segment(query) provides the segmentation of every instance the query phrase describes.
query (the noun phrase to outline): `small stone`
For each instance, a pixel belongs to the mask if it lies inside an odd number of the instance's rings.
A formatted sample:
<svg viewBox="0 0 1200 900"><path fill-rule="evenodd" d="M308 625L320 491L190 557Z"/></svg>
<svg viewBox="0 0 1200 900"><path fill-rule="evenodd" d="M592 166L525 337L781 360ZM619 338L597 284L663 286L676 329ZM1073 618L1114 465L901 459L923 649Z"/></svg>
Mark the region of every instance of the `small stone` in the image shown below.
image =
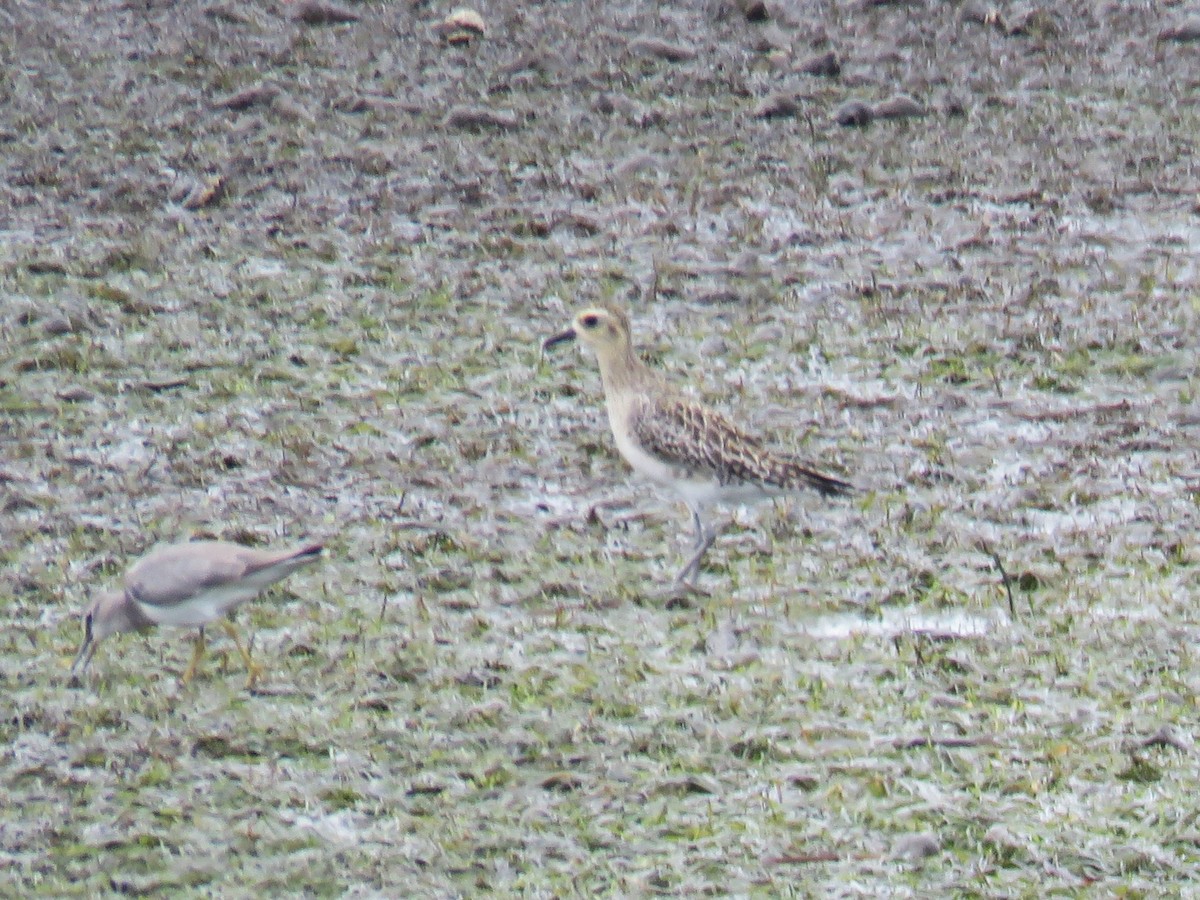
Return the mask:
<svg viewBox="0 0 1200 900"><path fill-rule="evenodd" d="M1200 40L1200 18L1193 17L1164 27L1159 33L1157 39L1159 41L1192 42Z"/></svg>
<svg viewBox="0 0 1200 900"><path fill-rule="evenodd" d="M447 43L453 45L470 43L474 39L483 37L486 31L484 19L477 11L469 8L458 8L449 13L435 29Z"/></svg>
<svg viewBox="0 0 1200 900"><path fill-rule="evenodd" d="M250 15L233 4L215 4L204 9L204 15L215 20L237 25L243 25L252 24L254 20Z"/></svg>
<svg viewBox="0 0 1200 900"><path fill-rule="evenodd" d="M513 130L517 128L519 123L516 117L513 113L492 110L485 107L461 106L456 106L449 111L443 121L443 125L448 128L475 129L492 128L502 130Z"/></svg>
<svg viewBox="0 0 1200 900"><path fill-rule="evenodd" d="M1028 36L1049 37L1057 34L1059 30L1058 25L1051 13L1039 7L1030 7L1016 10L1010 14L1006 21L1002 23L1005 33L1009 36Z"/></svg>
<svg viewBox="0 0 1200 900"><path fill-rule="evenodd" d="M959 11L959 21L990 26L1000 24L1000 13L994 6L981 0L966 0Z"/></svg>
<svg viewBox="0 0 1200 900"><path fill-rule="evenodd" d="M759 22L766 21L769 17L769 12L765 3L763 0L735 0L736 4L738 8L748 21L755 22Z"/></svg>
<svg viewBox="0 0 1200 900"><path fill-rule="evenodd" d="M41 326L44 333L51 336L59 336L76 332L76 326L67 315L53 314L42 321Z"/></svg>
<svg viewBox="0 0 1200 900"><path fill-rule="evenodd" d="M225 196L226 184L224 176L218 174L211 177L195 187L182 201L182 205L185 209L196 210L218 203Z"/></svg>
<svg viewBox="0 0 1200 900"><path fill-rule="evenodd" d="M893 846L893 857L900 859L920 860L933 856L941 851L940 841L935 835L928 833L918 833L904 836L898 839Z"/></svg>
<svg viewBox="0 0 1200 900"><path fill-rule="evenodd" d="M663 59L669 62L680 62L692 60L697 56L697 52L689 46L669 42L660 38L643 36L635 39L629 43L628 48L631 53L642 56Z"/></svg>
<svg viewBox="0 0 1200 900"><path fill-rule="evenodd" d="M952 97L945 100L942 106L942 111L946 116L955 117L962 117L967 115L967 108L965 102L960 98Z"/></svg>
<svg viewBox="0 0 1200 900"><path fill-rule="evenodd" d="M997 823L988 828L982 837L982 844L987 848L998 850L1007 855L1026 849L1023 845L1006 826Z"/></svg>
<svg viewBox="0 0 1200 900"><path fill-rule="evenodd" d="M263 83L251 86L231 94L216 99L213 103L214 107L240 111L248 109L254 106L269 104L280 93L280 89L275 85Z"/></svg>
<svg viewBox="0 0 1200 900"><path fill-rule="evenodd" d="M647 171L656 172L663 166L660 158L648 152L643 151L635 153L614 165L613 173L617 178L624 179L636 176Z"/></svg>
<svg viewBox="0 0 1200 900"><path fill-rule="evenodd" d="M583 785L583 781L577 774L566 771L554 773L543 779L540 785L543 789L564 792L576 790Z"/></svg>
<svg viewBox="0 0 1200 900"><path fill-rule="evenodd" d="M810 56L796 65L796 71L801 73L819 77L837 77L841 72L841 66L836 52L830 50Z"/></svg>
<svg viewBox="0 0 1200 900"><path fill-rule="evenodd" d="M790 50L790 42L782 30L773 26L770 26L761 30L754 38L751 45L755 52L766 54L778 52L786 52Z"/></svg>
<svg viewBox="0 0 1200 900"><path fill-rule="evenodd" d="M822 785L822 780L818 773L814 771L801 770L788 775L786 780L788 784L804 792L812 792Z"/></svg>
<svg viewBox="0 0 1200 900"><path fill-rule="evenodd" d="M661 795L682 796L699 794L706 795L716 795L721 793L721 785L714 779L706 775L696 774L690 774L683 777L665 780L654 792Z"/></svg>
<svg viewBox="0 0 1200 900"><path fill-rule="evenodd" d="M306 108L285 92L281 92L272 100L272 110L282 118L292 121L313 122L313 117Z"/></svg>
<svg viewBox="0 0 1200 900"><path fill-rule="evenodd" d="M87 389L81 386L75 385L60 390L56 395L59 399L69 402L85 402L94 399L95 395Z"/></svg>
<svg viewBox="0 0 1200 900"><path fill-rule="evenodd" d="M754 118L779 118L795 116L800 111L800 105L794 95L783 93L777 93L767 97L756 106L753 112Z"/></svg>
<svg viewBox="0 0 1200 900"><path fill-rule="evenodd" d="M886 119L894 119L925 116L926 112L925 108L913 98L906 95L897 95L875 105L872 112L875 118Z"/></svg>
<svg viewBox="0 0 1200 900"><path fill-rule="evenodd" d="M869 124L872 118L873 112L871 108L861 101L847 101L837 108L834 113L834 119L838 125L845 127L863 127Z"/></svg>
<svg viewBox="0 0 1200 900"><path fill-rule="evenodd" d="M641 111L639 104L624 94L617 94L609 92L603 92L596 97L593 107L596 111L605 115L609 115L619 112L631 117Z"/></svg>
<svg viewBox="0 0 1200 900"><path fill-rule="evenodd" d="M320 0L301 0L295 7L292 14L296 20L309 25L331 25L352 23L358 21L360 17L357 13L338 5Z"/></svg>

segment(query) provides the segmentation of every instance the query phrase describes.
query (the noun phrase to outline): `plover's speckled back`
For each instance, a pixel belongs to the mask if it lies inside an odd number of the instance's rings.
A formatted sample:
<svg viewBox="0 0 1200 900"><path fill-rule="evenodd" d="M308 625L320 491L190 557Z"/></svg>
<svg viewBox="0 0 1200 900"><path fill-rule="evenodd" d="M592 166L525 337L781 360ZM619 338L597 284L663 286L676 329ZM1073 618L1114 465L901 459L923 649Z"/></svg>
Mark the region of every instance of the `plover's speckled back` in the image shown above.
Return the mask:
<svg viewBox="0 0 1200 900"><path fill-rule="evenodd" d="M167 546L155 550L137 561L126 574L123 589L102 593L84 614L84 640L71 669L87 669L99 641L111 634L139 630L158 625L190 626L200 628L195 651L182 680L190 681L205 649L204 626L223 617L237 606L257 596L270 585L318 559L323 551L319 544L286 551L267 551L219 541L202 541ZM221 622L235 642L248 670L248 687L253 687L261 670L250 657L230 622Z"/></svg>
<svg viewBox="0 0 1200 900"><path fill-rule="evenodd" d="M720 413L677 392L639 359L633 349L628 318L620 310L597 306L580 311L569 329L544 341L544 349L576 338L594 350L599 362L610 424L619 452L636 472L677 492L692 511L696 532L695 550L675 579L679 584L698 574L700 561L719 533L705 524L704 515L709 504L725 502L748 502L810 487L826 495L845 494L853 489L847 482L819 473L800 462L767 449Z"/></svg>

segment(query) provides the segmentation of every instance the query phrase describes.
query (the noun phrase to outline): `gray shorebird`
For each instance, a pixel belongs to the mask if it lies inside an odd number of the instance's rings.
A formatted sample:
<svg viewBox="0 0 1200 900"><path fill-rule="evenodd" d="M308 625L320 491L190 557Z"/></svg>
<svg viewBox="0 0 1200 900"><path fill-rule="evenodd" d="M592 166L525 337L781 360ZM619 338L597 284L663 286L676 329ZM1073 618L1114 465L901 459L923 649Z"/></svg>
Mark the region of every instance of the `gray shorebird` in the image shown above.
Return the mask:
<svg viewBox="0 0 1200 900"><path fill-rule="evenodd" d="M248 671L247 688L253 687L262 671L251 659L232 624L222 618L239 605L257 596L270 585L320 558L323 547L316 544L285 551L260 550L226 542L204 541L172 545L156 549L136 562L126 573L122 589L102 593L83 614L84 639L71 669L86 670L101 639L113 634L164 625L200 628L193 657L182 679L185 684L192 678L205 650L204 626L218 620L235 643Z"/></svg>
<svg viewBox="0 0 1200 900"><path fill-rule="evenodd" d="M605 307L591 307L578 312L570 328L544 341L543 350L575 338L591 348L598 359L609 421L620 454L638 474L677 493L691 510L696 534L693 553L674 579L678 586L698 574L701 560L720 532L705 523L706 508L715 503L744 503L810 488L829 496L852 492L851 484L817 472L800 462L770 450L718 412L680 394L641 360L633 350L629 320L622 311Z"/></svg>

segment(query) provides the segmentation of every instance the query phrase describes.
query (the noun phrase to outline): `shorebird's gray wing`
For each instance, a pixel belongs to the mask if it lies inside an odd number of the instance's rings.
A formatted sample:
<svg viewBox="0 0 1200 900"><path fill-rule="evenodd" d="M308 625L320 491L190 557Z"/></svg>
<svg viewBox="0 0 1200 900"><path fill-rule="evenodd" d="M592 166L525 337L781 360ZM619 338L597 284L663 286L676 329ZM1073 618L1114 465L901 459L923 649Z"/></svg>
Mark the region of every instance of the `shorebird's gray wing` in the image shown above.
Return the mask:
<svg viewBox="0 0 1200 900"><path fill-rule="evenodd" d="M807 486L826 494L839 494L852 490L849 484L819 473L796 461L763 448L758 439L744 431L718 411L682 397L647 399L635 405L629 423L636 440L648 453L688 474L711 476L721 484L753 483L790 491Z"/></svg>
<svg viewBox="0 0 1200 900"><path fill-rule="evenodd" d="M127 575L125 586L130 596L140 604L151 607L169 607L184 603L207 591L233 585L247 574L246 548L215 542L199 542L170 546L154 552L137 563Z"/></svg>
<svg viewBox="0 0 1200 900"><path fill-rule="evenodd" d="M310 545L296 550L280 551L260 550L226 542L210 541L173 545L154 552L137 563L126 578L126 589L131 597L144 606L165 608L186 602L205 592L220 591L245 599L319 558L322 552L321 545Z"/></svg>

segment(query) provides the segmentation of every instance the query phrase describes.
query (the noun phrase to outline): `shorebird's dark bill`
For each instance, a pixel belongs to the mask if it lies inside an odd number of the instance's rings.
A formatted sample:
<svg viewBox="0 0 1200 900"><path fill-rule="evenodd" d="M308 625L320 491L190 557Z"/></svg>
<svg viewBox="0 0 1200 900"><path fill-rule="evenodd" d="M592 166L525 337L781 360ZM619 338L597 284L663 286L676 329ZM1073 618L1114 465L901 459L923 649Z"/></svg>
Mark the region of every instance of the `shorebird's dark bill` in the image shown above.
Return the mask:
<svg viewBox="0 0 1200 900"><path fill-rule="evenodd" d="M543 344L543 350L547 350L560 343L576 339L576 331L572 328L547 339Z"/></svg>
<svg viewBox="0 0 1200 900"><path fill-rule="evenodd" d="M82 670L86 670L95 652L97 644L93 638L91 617L89 616L85 625L85 636L82 644L75 658L71 667L71 671L73 674L82 662Z"/></svg>

